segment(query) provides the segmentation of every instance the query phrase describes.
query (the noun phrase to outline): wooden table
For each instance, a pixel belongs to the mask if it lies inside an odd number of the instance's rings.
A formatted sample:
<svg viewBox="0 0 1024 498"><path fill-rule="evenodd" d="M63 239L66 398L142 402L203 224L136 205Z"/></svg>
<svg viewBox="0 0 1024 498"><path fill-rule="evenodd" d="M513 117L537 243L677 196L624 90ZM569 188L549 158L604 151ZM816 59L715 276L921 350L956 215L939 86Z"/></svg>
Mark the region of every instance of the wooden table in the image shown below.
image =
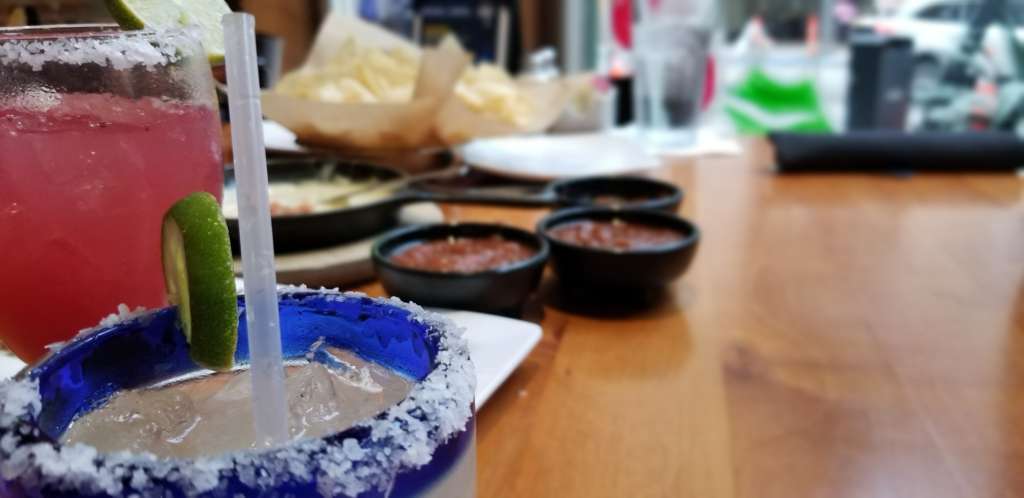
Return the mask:
<svg viewBox="0 0 1024 498"><path fill-rule="evenodd" d="M682 214L700 225L704 234L695 263L661 304L633 315L585 316L548 304L529 314L544 326L542 342L478 415L478 488L480 497L755 497L759 498L850 497L1024 497L1024 182L1011 175L920 175L907 178L860 175L778 176L769 171L765 144L752 143L743 157L680 162L655 172L688 190ZM449 206L451 219L507 222L531 228L543 211ZM543 300L554 297L550 276L541 290ZM380 294L378 285L361 289Z"/></svg>

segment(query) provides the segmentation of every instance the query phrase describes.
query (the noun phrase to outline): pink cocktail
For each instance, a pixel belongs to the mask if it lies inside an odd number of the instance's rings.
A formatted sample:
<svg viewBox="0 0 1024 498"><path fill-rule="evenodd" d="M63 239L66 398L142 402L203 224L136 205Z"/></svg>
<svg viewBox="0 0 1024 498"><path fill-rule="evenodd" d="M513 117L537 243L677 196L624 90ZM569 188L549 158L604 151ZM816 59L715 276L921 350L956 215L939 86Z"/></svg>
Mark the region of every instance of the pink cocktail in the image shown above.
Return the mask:
<svg viewBox="0 0 1024 498"><path fill-rule="evenodd" d="M25 361L33 361L44 353L46 344L61 341L116 310L118 305L156 307L166 304L160 257L160 228L164 212L176 200L192 192L206 190L220 197L222 186L220 130L211 74L199 43L190 32L123 32L93 26L90 31L56 28L10 31L0 30L0 224L0 339Z"/></svg>

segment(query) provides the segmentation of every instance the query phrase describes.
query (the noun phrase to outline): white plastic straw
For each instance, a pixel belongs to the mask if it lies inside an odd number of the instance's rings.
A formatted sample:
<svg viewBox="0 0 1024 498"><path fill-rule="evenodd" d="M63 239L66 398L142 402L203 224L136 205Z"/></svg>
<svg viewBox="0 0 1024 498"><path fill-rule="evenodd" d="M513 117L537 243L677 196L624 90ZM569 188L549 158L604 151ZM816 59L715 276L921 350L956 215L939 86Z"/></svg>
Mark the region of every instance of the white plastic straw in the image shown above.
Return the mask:
<svg viewBox="0 0 1024 498"><path fill-rule="evenodd" d="M237 183L239 211L238 215L246 306L255 428L269 446L288 440L288 427L274 259L269 203L268 184L258 79L253 15L232 12L222 18L225 38L226 62L235 176Z"/></svg>

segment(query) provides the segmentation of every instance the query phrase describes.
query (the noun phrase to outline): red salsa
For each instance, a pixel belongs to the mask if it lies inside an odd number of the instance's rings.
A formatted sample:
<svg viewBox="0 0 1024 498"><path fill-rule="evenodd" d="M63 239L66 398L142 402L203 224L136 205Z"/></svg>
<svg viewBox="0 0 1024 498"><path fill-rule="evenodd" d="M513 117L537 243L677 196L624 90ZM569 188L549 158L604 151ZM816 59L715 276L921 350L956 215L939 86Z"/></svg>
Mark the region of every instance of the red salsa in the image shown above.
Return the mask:
<svg viewBox="0 0 1024 498"><path fill-rule="evenodd" d="M391 261L400 266L423 270L450 273L471 273L501 268L529 258L536 254L536 250L524 244L506 239L496 235L485 238L453 238L417 243L402 249L390 257Z"/></svg>
<svg viewBox="0 0 1024 498"><path fill-rule="evenodd" d="M568 223L549 229L548 233L554 238L563 242L575 245L593 248L613 250L627 250L656 247L678 242L684 238L683 234L673 229L623 221L618 219L607 221L586 220Z"/></svg>

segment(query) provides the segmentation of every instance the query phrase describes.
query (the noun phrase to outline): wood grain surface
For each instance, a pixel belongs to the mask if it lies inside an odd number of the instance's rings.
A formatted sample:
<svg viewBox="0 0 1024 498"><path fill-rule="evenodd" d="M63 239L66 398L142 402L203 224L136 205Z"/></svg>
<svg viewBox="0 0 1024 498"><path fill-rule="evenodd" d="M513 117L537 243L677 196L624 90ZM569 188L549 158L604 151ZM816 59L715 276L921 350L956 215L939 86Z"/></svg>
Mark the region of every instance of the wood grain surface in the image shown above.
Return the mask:
<svg viewBox="0 0 1024 498"><path fill-rule="evenodd" d="M769 169L767 146L754 142L741 157L671 162L653 174L683 186L688 194L680 213L703 228L701 247L690 271L665 295L641 312L609 305L589 306L562 298L550 274L526 317L543 324L543 341L479 413L478 496L485 497L861 498L1024 497L1024 181L1011 175L920 175L908 177L857 175L778 176ZM530 228L544 211L452 206L446 210L451 219L504 222ZM371 283L360 290L381 294L379 286Z"/></svg>

